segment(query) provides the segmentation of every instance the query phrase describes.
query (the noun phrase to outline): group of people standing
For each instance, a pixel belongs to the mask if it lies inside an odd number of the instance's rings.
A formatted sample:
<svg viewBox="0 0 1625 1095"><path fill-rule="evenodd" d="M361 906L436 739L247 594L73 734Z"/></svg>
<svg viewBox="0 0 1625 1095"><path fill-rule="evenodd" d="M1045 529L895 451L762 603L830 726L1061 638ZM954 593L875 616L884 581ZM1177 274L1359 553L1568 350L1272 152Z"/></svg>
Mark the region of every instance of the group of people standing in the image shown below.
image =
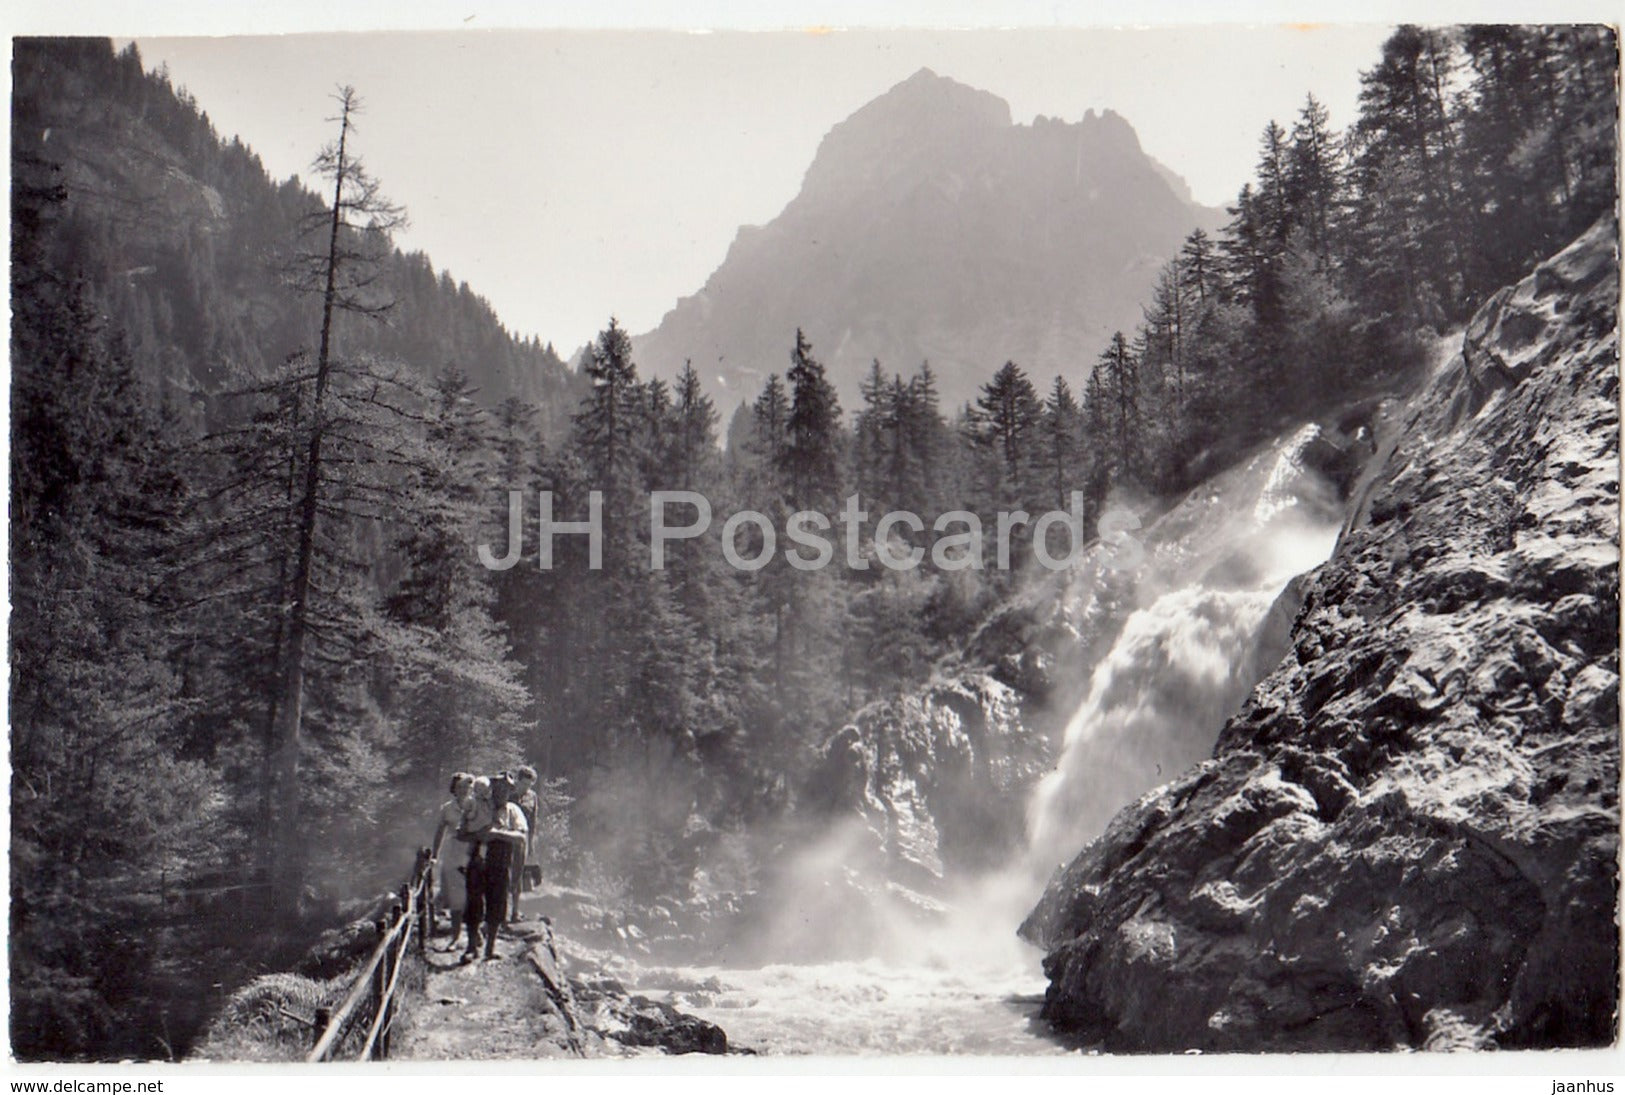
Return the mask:
<svg viewBox="0 0 1625 1095"><path fill-rule="evenodd" d="M498 929L522 918L518 899L528 880L532 886L540 882L540 867L536 856L535 835L540 803L536 790L537 774L534 768L524 764L511 773L505 771L488 778L461 771L450 777L450 798L441 808L431 848L431 866L440 873L440 903L452 913L452 939L446 950L454 950L463 927L467 938L462 960L468 963L480 955L482 925L484 929L484 959L494 959ZM462 895L458 895L450 871L440 871L441 849L448 835L468 848L466 864L458 868L463 877Z"/></svg>

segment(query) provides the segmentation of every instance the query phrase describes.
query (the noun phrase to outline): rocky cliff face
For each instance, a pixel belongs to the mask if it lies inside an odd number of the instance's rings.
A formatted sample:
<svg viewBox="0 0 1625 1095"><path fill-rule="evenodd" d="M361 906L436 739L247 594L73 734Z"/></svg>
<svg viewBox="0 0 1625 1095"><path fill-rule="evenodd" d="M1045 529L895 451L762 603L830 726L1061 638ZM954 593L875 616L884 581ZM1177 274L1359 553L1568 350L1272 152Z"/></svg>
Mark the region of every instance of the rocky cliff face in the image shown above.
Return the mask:
<svg viewBox="0 0 1625 1095"><path fill-rule="evenodd" d="M1598 1045L1613 1040L1617 1005L1619 803L1617 227L1610 219L1485 305L1466 330L1459 353L1426 387L1384 445L1333 558L1307 583L1288 654L1224 728L1212 758L1130 806L1056 878L1021 930L1048 950L1046 1016L1113 1050L1356 1050L1405 1047Z"/></svg>
<svg viewBox="0 0 1625 1095"><path fill-rule="evenodd" d="M634 340L638 361L647 371L670 377L690 357L725 409L757 394L769 373L786 371L796 328L803 328L849 407L872 358L905 375L929 358L946 408L974 397L977 387L1007 358L1022 364L1042 390L1054 374L1088 365L1116 329L1133 327L1156 271L1193 227L1213 227L1218 217L1177 194L1164 168L1145 155L1129 122L1109 111L1072 123L1040 118L1030 125L1013 125L1006 102L923 69L830 130L806 174L801 192L770 225L742 228L724 261L698 293L679 302L656 329Z"/></svg>

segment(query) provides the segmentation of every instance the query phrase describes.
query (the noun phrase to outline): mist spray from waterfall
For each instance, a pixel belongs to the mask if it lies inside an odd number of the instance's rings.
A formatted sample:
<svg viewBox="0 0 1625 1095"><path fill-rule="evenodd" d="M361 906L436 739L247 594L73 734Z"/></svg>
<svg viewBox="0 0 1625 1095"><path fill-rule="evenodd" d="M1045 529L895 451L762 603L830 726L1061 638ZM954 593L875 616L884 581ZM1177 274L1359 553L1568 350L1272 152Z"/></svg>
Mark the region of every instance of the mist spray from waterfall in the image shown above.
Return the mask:
<svg viewBox="0 0 1625 1095"><path fill-rule="evenodd" d="M1036 966L1036 957L1014 938L1014 928L1034 905L1051 874L1100 834L1117 811L1210 755L1220 728L1281 655L1290 620L1270 622L1271 613L1290 580L1326 560L1334 544L1342 513L1332 491L1302 458L1320 430L1309 425L1206 483L1140 531L1140 564L1125 573L1117 545L1103 543L1078 564L1062 594L1078 604L1116 605L1114 622L1094 641L1109 648L1075 652L1080 663L1094 667L1068 719L1054 769L1036 787L1027 805L1027 847L992 875L945 880L946 888L929 899L862 870L866 829L855 820L802 847L782 867L778 913L764 934L777 960L870 957L898 966Z"/></svg>

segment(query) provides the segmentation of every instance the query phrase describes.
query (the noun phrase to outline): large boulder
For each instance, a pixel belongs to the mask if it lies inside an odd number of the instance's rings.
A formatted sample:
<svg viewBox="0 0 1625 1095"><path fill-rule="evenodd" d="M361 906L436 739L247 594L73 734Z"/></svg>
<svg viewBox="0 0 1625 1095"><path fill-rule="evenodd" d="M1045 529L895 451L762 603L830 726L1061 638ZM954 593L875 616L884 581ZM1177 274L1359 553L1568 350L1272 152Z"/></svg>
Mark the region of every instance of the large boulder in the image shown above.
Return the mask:
<svg viewBox="0 0 1625 1095"><path fill-rule="evenodd" d="M1407 1047L1602 1045L1614 1039L1618 998L1619 736L1617 226L1610 218L1484 306L1465 331L1460 352L1421 392L1385 446L1334 556L1308 583L1288 654L1223 729L1212 759L1126 808L1052 883L1021 931L1048 950L1046 1017L1109 1049L1152 1051L1360 1050Z"/></svg>
<svg viewBox="0 0 1625 1095"><path fill-rule="evenodd" d="M805 804L812 815L857 821L868 835L863 865L910 886L931 888L949 867L984 868L1006 856L1022 841L1025 794L1048 765L1051 749L1047 731L1030 728L1022 719L1022 695L984 670L942 672L918 691L867 705L827 743L805 791Z"/></svg>
<svg viewBox="0 0 1625 1095"><path fill-rule="evenodd" d="M630 1046L661 1048L673 1055L696 1053L722 1055L728 1052L727 1036L721 1028L707 1021L679 1011L670 1005L640 996L632 996L615 1013L624 1025L608 1032L607 1036Z"/></svg>

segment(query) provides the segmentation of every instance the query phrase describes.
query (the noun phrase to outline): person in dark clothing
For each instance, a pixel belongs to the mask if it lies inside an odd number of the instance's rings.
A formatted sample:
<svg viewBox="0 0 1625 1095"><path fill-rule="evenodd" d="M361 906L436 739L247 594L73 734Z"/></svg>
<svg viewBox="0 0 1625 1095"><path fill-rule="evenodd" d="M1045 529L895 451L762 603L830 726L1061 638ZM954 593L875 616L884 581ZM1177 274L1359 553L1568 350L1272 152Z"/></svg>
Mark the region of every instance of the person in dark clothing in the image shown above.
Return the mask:
<svg viewBox="0 0 1625 1095"><path fill-rule="evenodd" d="M491 780L481 776L473 782L470 808L466 811L456 839L469 845L468 861L463 868L466 896L463 918L469 941L461 959L466 963L478 956L480 944L480 926L487 918L485 899L488 888L487 849L494 815Z"/></svg>
<svg viewBox="0 0 1625 1095"><path fill-rule="evenodd" d="M480 929L485 917L485 895L487 883L485 861L486 844L480 840L471 842L469 858L464 868L466 893L464 919L467 936L467 945L462 955L462 962L470 962L478 956L480 945Z"/></svg>
<svg viewBox="0 0 1625 1095"><path fill-rule="evenodd" d="M512 865L516 857L522 857L528 830L526 821L520 807L508 800L514 788L511 779L505 774L490 780L492 799L493 820L486 834L484 862L481 870L483 914L486 928L485 959L495 959L495 944L499 928L503 925L508 908L508 888Z"/></svg>

